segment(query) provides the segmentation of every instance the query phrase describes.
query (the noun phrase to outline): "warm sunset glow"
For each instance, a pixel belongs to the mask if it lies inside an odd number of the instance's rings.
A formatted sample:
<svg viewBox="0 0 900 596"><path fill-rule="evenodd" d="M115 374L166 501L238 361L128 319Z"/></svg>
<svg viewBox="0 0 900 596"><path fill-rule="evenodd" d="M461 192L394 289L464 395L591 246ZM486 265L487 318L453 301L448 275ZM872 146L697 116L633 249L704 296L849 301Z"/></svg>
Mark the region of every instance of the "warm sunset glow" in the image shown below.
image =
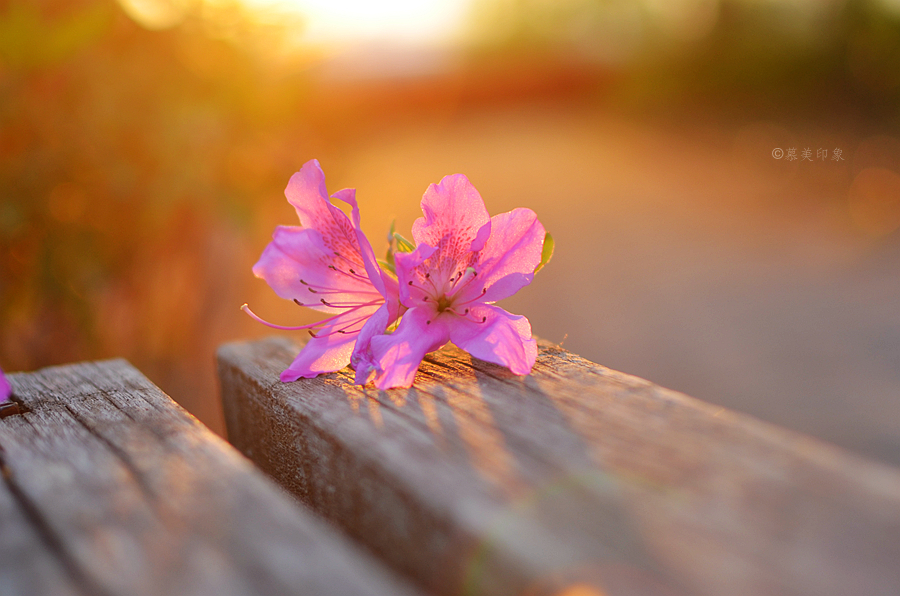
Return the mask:
<svg viewBox="0 0 900 596"><path fill-rule="evenodd" d="M405 45L435 45L451 40L458 34L470 9L472 0L433 0L426 2L415 0L383 0L376 2L361 0L237 0L237 4L247 10L245 15L261 24L298 23L296 40L302 44L340 46L371 42L387 42ZM235 6L230 0L117 0L122 9L139 24L151 30L167 29L179 25L192 10L207 15L207 8L215 9L210 14L219 13Z"/></svg>
<svg viewBox="0 0 900 596"><path fill-rule="evenodd" d="M134 21L149 29L164 29L172 27L180 23L194 3L189 0L118 0L120 6Z"/></svg>
<svg viewBox="0 0 900 596"><path fill-rule="evenodd" d="M469 5L469 0L436 0L425 2L418 0L382 0L375 2L364 0L241 0L251 11L270 14L275 12L290 13L304 17L306 24L302 39L312 43L352 43L361 41L386 40L404 43L427 43L444 41L451 38L458 32Z"/></svg>

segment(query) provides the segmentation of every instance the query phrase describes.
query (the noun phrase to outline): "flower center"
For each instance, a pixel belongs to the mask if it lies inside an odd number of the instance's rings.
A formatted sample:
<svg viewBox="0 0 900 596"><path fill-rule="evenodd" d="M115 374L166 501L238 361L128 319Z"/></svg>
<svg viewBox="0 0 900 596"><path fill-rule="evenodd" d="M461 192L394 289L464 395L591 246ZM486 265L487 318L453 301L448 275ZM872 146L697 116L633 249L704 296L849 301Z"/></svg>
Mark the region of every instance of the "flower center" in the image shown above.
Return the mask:
<svg viewBox="0 0 900 596"><path fill-rule="evenodd" d="M435 277L429 272L425 273L424 278L425 282L431 286L430 288L417 286L411 279L407 284L414 287L426 294L420 299L426 303L430 303L435 308L435 316L448 312L461 317L468 317L470 310L469 305L480 300L486 292L486 288L482 288L481 294L462 301L460 293L478 274L472 267L468 267L463 271L459 271L455 276L451 277L445 283L435 283ZM482 317L481 321L475 322L485 322L487 317ZM429 324L433 321L429 320L425 324Z"/></svg>
<svg viewBox="0 0 900 596"><path fill-rule="evenodd" d="M441 313L450 307L452 303L451 299L447 298L444 294L437 300L437 312Z"/></svg>

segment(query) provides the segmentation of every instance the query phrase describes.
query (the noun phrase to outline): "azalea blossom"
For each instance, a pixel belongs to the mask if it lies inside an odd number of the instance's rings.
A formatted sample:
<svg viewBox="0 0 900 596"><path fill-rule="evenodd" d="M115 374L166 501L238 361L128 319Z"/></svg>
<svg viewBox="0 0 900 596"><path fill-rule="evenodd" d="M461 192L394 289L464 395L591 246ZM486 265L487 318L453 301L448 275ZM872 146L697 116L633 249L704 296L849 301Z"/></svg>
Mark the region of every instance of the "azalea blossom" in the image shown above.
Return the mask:
<svg viewBox="0 0 900 596"><path fill-rule="evenodd" d="M492 303L511 295L532 281L535 271L549 256L544 253L545 230L532 210L522 208L490 218L480 195L464 175L456 174L430 186L420 202L425 217L415 220L412 230L416 250L395 255L400 304L407 309L395 332L375 334L356 353L356 383L361 384L373 379L379 389L411 386L424 355L451 341L477 358L507 367L516 375L526 375L532 370L538 350L527 318L511 314Z"/></svg>
<svg viewBox="0 0 900 596"><path fill-rule="evenodd" d="M405 309L399 304L397 281L381 269L376 261L372 247L360 230L360 217L354 189L345 189L331 196L351 206L351 218L329 201L323 173L317 159L306 163L289 181L284 194L298 214L301 226L279 226L253 269L255 275L265 280L278 295L300 305L330 314L328 318L310 325L288 327L269 323L256 316L245 304L242 308L258 321L278 329L308 329L312 337L289 367L280 374L281 381L288 382L342 369L350 362L355 348L364 349L370 337L383 332Z"/></svg>
<svg viewBox="0 0 900 596"><path fill-rule="evenodd" d="M0 368L0 403L7 401L11 393L11 386L3 372Z"/></svg>

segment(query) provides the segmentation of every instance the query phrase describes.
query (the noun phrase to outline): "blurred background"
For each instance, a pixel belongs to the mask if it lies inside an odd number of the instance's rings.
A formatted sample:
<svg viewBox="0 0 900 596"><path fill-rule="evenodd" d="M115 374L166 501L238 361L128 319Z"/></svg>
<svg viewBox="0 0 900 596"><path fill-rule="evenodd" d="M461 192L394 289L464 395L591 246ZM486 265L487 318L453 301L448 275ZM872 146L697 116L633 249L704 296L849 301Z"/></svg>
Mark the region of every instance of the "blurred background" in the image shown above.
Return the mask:
<svg viewBox="0 0 900 596"><path fill-rule="evenodd" d="M426 187L448 173L467 173L493 215L517 207L532 207L556 240L556 256L531 285L502 305L530 318L536 334L600 363L900 466L900 0L379 0L3 0L0 13L0 362L8 372L95 358L125 357L216 432L223 432L213 359L218 344L272 333L238 311L244 301L269 320L287 324L311 323L316 316L280 299L250 272L276 225L297 223L282 193L290 175L311 158L320 159L331 191L357 187L366 232L379 253L392 219L406 236Z"/></svg>

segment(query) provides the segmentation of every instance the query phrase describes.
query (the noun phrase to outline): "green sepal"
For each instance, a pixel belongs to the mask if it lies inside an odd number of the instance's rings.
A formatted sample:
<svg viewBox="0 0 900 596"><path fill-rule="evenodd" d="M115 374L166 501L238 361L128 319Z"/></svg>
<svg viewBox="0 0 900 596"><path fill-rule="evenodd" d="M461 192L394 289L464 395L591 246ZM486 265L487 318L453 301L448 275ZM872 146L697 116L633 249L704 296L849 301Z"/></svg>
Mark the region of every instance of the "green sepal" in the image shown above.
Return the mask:
<svg viewBox="0 0 900 596"><path fill-rule="evenodd" d="M407 253L411 252L415 249L414 245L404 238L399 234L395 232L395 225L396 219L391 224L389 231L387 235L388 245L387 251L384 260L377 260L384 270L388 271L396 277L396 271L395 252L401 252Z"/></svg>
<svg viewBox="0 0 900 596"><path fill-rule="evenodd" d="M393 245L393 241L394 241L393 237L395 232L395 227L396 219L394 219L391 224L390 227L389 231L387 235L387 240L389 244L389 245Z"/></svg>
<svg viewBox="0 0 900 596"><path fill-rule="evenodd" d="M384 261L380 260L378 261L382 268L390 272L396 276L394 253L395 251L395 242L394 237L396 220L393 220L390 227L387 237L388 246Z"/></svg>
<svg viewBox="0 0 900 596"><path fill-rule="evenodd" d="M409 253L414 251L415 247L412 243L403 237L398 233L393 233L393 238L396 243L396 250L400 252Z"/></svg>
<svg viewBox="0 0 900 596"><path fill-rule="evenodd" d="M392 253L388 253L389 260L382 260L378 259L377 262L383 270L387 271L396 277L396 273L395 266Z"/></svg>
<svg viewBox="0 0 900 596"><path fill-rule="evenodd" d="M552 257L554 250L554 240L550 233L545 233L541 256L541 260L534 272L536 273L548 263Z"/></svg>

